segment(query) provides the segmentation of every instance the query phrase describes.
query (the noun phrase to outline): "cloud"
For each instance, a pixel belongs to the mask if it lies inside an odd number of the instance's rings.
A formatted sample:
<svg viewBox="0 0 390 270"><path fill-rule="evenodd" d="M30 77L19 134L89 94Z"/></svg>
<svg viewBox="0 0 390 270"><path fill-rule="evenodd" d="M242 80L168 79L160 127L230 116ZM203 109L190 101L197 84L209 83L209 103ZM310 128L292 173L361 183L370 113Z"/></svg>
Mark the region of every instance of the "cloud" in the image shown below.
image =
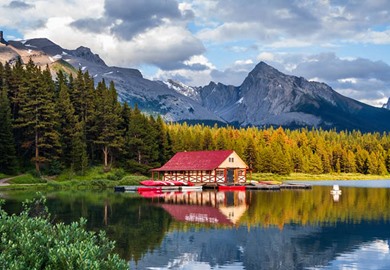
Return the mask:
<svg viewBox="0 0 390 270"><path fill-rule="evenodd" d="M334 53L325 53L308 57L307 57L305 61L298 64L294 72L299 74L303 74L308 77L318 77L328 81L334 81L347 78L372 79L377 79L381 81L390 82L390 66L382 61L372 61L368 59L358 58L352 60L342 59L338 58ZM322 74L318 74L320 70Z"/></svg>
<svg viewBox="0 0 390 270"><path fill-rule="evenodd" d="M102 18L97 19L91 18L84 18L76 21L71 22L69 25L76 28L77 29L82 31L96 33L100 33L104 31L110 24L111 23Z"/></svg>
<svg viewBox="0 0 390 270"><path fill-rule="evenodd" d="M211 73L216 68L205 56L201 55L195 55L188 60L184 62L182 68L171 70L165 70L159 69L156 75L153 79L161 80L165 81L169 79L177 80L187 84L191 86L199 86L206 85L212 80Z"/></svg>
<svg viewBox="0 0 390 270"><path fill-rule="evenodd" d="M34 7L34 5L28 4L22 1L12 1L6 6L5 7L12 9L29 9Z"/></svg>
<svg viewBox="0 0 390 270"><path fill-rule="evenodd" d="M134 0L130 1L124 0L105 0L104 7L104 13L102 17L96 18L82 18L72 23L72 26L81 30L95 32L108 27L111 33L115 35L119 39L130 41L139 34L146 32L151 29L162 25L168 22L176 21L183 21L192 17L193 15L192 11L187 9L183 5L180 9L178 3L174 0L150 0L146 3L142 0Z"/></svg>
<svg viewBox="0 0 390 270"><path fill-rule="evenodd" d="M316 44L320 46L325 43L330 44L337 42L353 42L357 39L361 42L373 44L390 44L389 29L382 29L377 26L386 26L390 20L390 1L365 1L361 2L343 1L279 1L257 0L248 0L244 3L234 0L215 0L213 5L207 4L211 10L209 11L219 22L218 26L206 27L199 33L199 37L219 42L224 42L243 37L256 38L263 46L294 47L301 47Z"/></svg>

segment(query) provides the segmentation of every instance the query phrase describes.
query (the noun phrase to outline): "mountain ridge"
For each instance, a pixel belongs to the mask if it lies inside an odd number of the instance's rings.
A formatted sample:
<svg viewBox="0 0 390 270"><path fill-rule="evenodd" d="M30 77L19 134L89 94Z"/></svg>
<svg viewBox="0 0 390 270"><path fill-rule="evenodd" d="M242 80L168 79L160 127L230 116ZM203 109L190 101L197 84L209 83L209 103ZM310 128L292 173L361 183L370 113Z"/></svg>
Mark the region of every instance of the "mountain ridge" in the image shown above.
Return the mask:
<svg viewBox="0 0 390 270"><path fill-rule="evenodd" d="M183 121L188 120L197 121L224 122L222 119L199 104L191 99L173 90L160 81L152 81L144 78L139 70L135 69L111 66L107 66L103 60L98 55L93 53L89 48L81 46L74 50L65 49L46 38L38 38L20 41L11 41L7 44L0 44L0 59L3 63L7 61L12 62L19 56L24 64L31 58L37 65L44 66L49 65L49 67L56 65L56 70L61 69L65 63L83 71L87 71L94 79L95 85L104 79L107 82L114 81L120 101L127 102L133 106L137 104L140 109L147 113L154 115L161 114L166 121Z"/></svg>
<svg viewBox="0 0 390 270"><path fill-rule="evenodd" d="M225 85L221 83L211 82L207 85L199 87L193 87L171 80L165 82L149 80L143 77L141 72L136 69L107 66L103 59L86 47L80 46L74 50L65 49L46 38L38 38L22 41L9 41L5 43L0 43L0 61L14 61L18 56L26 63L31 57L36 64L43 65L55 66L56 70L70 66L77 70L88 71L96 83L103 80L107 82L114 81L121 102L126 102L132 105L138 104L140 109L152 115L161 114L166 121L216 123L236 125L241 127L252 126L280 126L292 128L309 127L344 130L358 129L364 132L375 131L390 131L390 111L380 108L376 108L341 95L335 91L329 86L323 83L309 81L304 78L285 74L263 62L258 63L248 74L240 86Z"/></svg>
<svg viewBox="0 0 390 270"><path fill-rule="evenodd" d="M357 129L365 132L372 131L390 131L390 114L381 108L376 108L344 96L338 93L324 83L309 81L302 77L287 75L270 66L264 62L259 62L248 75L240 86L235 86L212 83L206 86L194 89L200 93L202 105L219 115L228 123L235 123L239 126L265 126L304 127L311 127L327 129L335 128L339 130L350 130Z"/></svg>

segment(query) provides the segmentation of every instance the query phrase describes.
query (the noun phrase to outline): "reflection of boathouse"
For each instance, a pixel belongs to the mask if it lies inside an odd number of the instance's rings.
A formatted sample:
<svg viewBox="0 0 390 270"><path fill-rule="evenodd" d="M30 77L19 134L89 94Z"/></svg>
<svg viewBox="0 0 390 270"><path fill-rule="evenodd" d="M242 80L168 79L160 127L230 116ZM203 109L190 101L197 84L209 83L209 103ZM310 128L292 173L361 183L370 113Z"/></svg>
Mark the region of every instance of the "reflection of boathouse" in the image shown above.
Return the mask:
<svg viewBox="0 0 390 270"><path fill-rule="evenodd" d="M152 173L157 172L160 179L160 172L162 175L162 180L176 180L187 181L197 183L246 183L246 171L248 167L242 159L233 150L218 150L216 151L203 151L181 152L175 154L166 164L159 168L152 170Z"/></svg>
<svg viewBox="0 0 390 270"><path fill-rule="evenodd" d="M237 224L239 220L246 211L248 207L245 191L233 192L216 192L211 191L207 192L200 192L178 193L177 192L165 193L163 197L157 198L161 203L161 207L165 209L175 220L185 222L202 223L226 225L232 225Z"/></svg>

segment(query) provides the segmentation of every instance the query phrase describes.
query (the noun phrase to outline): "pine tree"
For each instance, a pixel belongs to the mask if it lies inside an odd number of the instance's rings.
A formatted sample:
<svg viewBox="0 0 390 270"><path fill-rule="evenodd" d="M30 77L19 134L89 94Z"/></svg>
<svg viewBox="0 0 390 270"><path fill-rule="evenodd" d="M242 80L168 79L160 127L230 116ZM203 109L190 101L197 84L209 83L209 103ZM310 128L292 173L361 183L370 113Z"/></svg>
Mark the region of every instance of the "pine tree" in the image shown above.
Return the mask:
<svg viewBox="0 0 390 270"><path fill-rule="evenodd" d="M253 138L249 138L247 142L247 144L244 151L244 160L251 170L253 170L258 162L258 157L255 145Z"/></svg>
<svg viewBox="0 0 390 270"><path fill-rule="evenodd" d="M74 129L74 133L72 134L71 161L71 166L72 170L76 172L77 174L84 175L88 165L87 147L86 142L84 131L85 130L84 123L81 121L76 123Z"/></svg>
<svg viewBox="0 0 390 270"><path fill-rule="evenodd" d="M158 152L158 161L160 165L164 164L170 159L171 155L171 149L168 141L166 128L161 116L158 116L155 123L155 128L156 132Z"/></svg>
<svg viewBox="0 0 390 270"><path fill-rule="evenodd" d="M60 125L59 127L59 131L61 135L62 155L62 159L64 164L68 167L72 164L72 146L73 136L75 132L75 127L77 122L77 117L75 114L75 110L71 103L69 94L69 90L64 81L63 80L59 86L59 95L57 103L57 108L59 115L59 121Z"/></svg>
<svg viewBox="0 0 390 270"><path fill-rule="evenodd" d="M23 79L23 83L18 94L18 99L20 107L18 117L15 121L15 126L23 135L23 139L20 143L22 148L27 150L31 159L35 164L36 171L40 174L42 164L53 165L58 161L60 150L59 134L57 130L58 126L58 116L55 109L54 94L54 82L52 81L50 71L47 69L43 72L30 60L26 67L26 75Z"/></svg>
<svg viewBox="0 0 390 270"><path fill-rule="evenodd" d="M100 82L98 86L98 92L101 96L97 105L96 110L96 118L95 122L97 123L96 128L95 126L97 136L93 143L99 146L102 151L103 155L103 164L106 170L109 170L112 164L114 157L114 150L119 149L123 146L123 141L122 132L119 128L121 124L121 107L117 99L117 94L114 86L112 82L111 82L109 90L104 84L104 82Z"/></svg>
<svg viewBox="0 0 390 270"><path fill-rule="evenodd" d="M12 123L10 105L8 97L8 92L4 84L0 93L0 156L0 172L8 174L12 174L16 173L18 169L14 138L12 131Z"/></svg>
<svg viewBox="0 0 390 270"><path fill-rule="evenodd" d="M212 135L209 127L205 127L204 130L203 135L202 146L202 150L213 150L215 146L214 147L214 143Z"/></svg>
<svg viewBox="0 0 390 270"><path fill-rule="evenodd" d="M389 172L390 174L390 148L387 152L385 160L385 164L387 172Z"/></svg>

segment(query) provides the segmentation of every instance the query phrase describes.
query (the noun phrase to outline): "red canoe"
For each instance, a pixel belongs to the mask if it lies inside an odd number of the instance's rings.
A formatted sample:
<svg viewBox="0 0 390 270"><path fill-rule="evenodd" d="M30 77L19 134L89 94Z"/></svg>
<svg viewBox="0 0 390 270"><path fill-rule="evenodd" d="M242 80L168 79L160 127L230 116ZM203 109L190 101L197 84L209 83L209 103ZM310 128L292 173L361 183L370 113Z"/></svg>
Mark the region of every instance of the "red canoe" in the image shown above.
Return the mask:
<svg viewBox="0 0 390 270"><path fill-rule="evenodd" d="M227 190L232 191L239 190L241 191L246 189L246 187L242 185L233 186L235 185L229 186L225 186L219 185L218 188L220 190Z"/></svg>

